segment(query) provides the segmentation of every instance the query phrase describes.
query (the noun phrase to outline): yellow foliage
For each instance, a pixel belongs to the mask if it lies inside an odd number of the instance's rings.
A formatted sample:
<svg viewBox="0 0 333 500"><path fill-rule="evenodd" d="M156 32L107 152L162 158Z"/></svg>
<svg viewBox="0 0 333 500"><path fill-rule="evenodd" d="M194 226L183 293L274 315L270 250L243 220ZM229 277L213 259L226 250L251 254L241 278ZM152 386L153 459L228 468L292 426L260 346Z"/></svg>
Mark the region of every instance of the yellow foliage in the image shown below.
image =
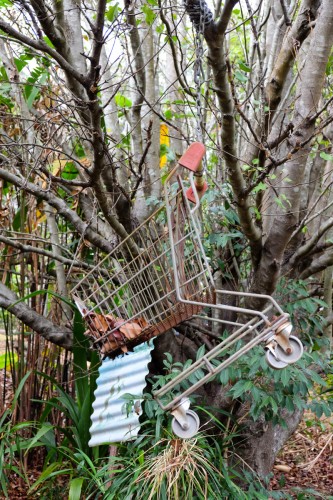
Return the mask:
<svg viewBox="0 0 333 500"><path fill-rule="evenodd" d="M170 139L168 133L168 126L165 124L161 124L160 127L160 145L164 145L169 147L170 143ZM164 155L160 157L160 166L161 168L165 166L167 162L167 157L165 153Z"/></svg>

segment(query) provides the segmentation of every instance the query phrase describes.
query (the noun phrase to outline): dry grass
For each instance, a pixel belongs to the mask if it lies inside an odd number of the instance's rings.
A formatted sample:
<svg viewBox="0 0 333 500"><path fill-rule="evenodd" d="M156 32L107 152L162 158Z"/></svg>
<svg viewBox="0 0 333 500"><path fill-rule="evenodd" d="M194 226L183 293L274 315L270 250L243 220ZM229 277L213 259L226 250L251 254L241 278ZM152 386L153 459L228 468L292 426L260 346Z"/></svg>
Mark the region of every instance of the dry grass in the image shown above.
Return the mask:
<svg viewBox="0 0 333 500"><path fill-rule="evenodd" d="M222 474L209 460L206 455L205 449L197 445L197 439L176 439L169 441L161 441L155 446L162 446L166 445L162 452L156 456L146 460L136 483L149 484L149 495L146 500L151 500L154 498L162 498L162 489L166 490L166 498L176 500L183 500L193 498L213 498L208 490L213 484L221 486L225 480ZM212 489L216 491L214 487Z"/></svg>

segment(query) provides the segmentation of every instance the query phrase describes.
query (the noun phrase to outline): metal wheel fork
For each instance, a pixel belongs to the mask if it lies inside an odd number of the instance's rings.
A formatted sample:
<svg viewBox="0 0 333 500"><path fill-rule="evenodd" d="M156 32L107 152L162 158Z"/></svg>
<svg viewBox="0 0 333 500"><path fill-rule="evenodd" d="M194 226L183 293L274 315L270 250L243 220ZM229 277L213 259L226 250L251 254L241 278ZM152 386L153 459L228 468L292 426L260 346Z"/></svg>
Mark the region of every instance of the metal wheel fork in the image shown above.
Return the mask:
<svg viewBox="0 0 333 500"><path fill-rule="evenodd" d="M278 327L273 337L270 338L268 343L266 346L266 361L272 368L279 369L285 368L289 364L294 363L300 359L303 353L303 346L300 340L296 337L290 335L292 328L291 322L287 321Z"/></svg>
<svg viewBox="0 0 333 500"><path fill-rule="evenodd" d="M197 433L199 428L200 422L198 415L193 411L189 409L190 405L190 400L187 398L182 398L178 404L170 412L173 416L172 425L172 429L175 435L181 438L191 438Z"/></svg>

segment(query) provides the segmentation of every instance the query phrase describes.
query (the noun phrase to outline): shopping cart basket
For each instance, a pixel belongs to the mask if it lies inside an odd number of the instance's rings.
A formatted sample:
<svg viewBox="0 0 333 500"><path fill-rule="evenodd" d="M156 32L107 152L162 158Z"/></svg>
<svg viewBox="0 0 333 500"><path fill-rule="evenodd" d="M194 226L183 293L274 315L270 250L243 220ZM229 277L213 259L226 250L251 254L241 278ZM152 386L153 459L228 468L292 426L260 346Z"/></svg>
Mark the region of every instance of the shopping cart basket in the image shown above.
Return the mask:
<svg viewBox="0 0 333 500"><path fill-rule="evenodd" d="M197 416L190 410L187 396L260 342L267 343L266 359L272 367L280 369L298 360L302 354L302 345L296 337L290 336L291 328L288 317L272 297L258 295L269 304L264 311L252 310L223 303L223 295L235 295L242 298L258 296L255 294L216 289L207 258L202 244L199 213L200 198L207 188L202 175L201 161L206 149L199 143L193 143L165 181L164 204L159 208L86 275L82 277L72 291L72 296L88 327L86 334L90 337L93 346L104 356L115 357L173 328L192 317L199 321L216 321L229 324L235 329L232 334L168 384L154 394L162 409L170 411L174 415L173 428L177 436L188 437L195 433L199 424ZM240 319L235 322L214 319L211 313L212 308L233 311ZM198 381L185 391L174 395L174 390L179 388L179 384L199 370L202 375ZM223 360L223 354L240 340L246 341L234 354ZM190 171L189 181L184 181L181 174L186 169Z"/></svg>

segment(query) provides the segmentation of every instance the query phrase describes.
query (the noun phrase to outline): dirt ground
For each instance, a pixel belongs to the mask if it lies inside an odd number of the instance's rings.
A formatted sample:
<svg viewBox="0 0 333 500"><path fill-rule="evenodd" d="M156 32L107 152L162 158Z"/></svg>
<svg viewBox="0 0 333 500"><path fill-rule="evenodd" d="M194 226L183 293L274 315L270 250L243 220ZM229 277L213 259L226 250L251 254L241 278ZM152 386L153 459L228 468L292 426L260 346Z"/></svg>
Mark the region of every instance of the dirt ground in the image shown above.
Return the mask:
<svg viewBox="0 0 333 500"><path fill-rule="evenodd" d="M306 496L300 498L309 499L322 498L326 500L333 500L333 417L318 420L311 414L306 414L297 432L292 436L278 456L273 470L274 476L271 481L271 486L272 490L286 491L286 493L293 494L294 498L299 498L300 490L314 490L313 492L309 491Z"/></svg>

